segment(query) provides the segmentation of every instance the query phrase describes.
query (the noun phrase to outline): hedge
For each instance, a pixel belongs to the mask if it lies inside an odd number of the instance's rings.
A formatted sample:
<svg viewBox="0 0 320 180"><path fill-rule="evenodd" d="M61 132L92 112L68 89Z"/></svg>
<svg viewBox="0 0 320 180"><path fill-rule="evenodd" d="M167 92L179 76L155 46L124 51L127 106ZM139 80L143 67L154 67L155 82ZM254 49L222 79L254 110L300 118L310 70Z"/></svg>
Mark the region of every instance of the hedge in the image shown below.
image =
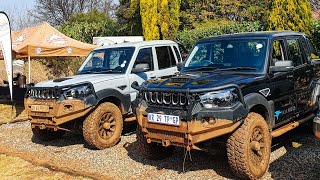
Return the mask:
<svg viewBox="0 0 320 180"><path fill-rule="evenodd" d="M223 34L227 34L243 32L247 32L260 31L264 30L264 27L258 22L248 22L244 23L236 23L228 25L211 27L192 29L194 30L185 30L181 32L178 33L178 41L179 41L188 49L189 49L200 39L204 38L211 37Z"/></svg>

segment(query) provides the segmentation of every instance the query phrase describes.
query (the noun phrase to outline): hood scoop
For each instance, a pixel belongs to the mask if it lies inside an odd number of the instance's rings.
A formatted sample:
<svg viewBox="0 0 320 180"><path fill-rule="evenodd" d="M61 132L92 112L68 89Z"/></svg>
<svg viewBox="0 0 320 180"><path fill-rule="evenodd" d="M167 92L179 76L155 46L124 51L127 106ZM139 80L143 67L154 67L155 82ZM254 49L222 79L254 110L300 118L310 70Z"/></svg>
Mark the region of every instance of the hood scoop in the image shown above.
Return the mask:
<svg viewBox="0 0 320 180"><path fill-rule="evenodd" d="M171 83L185 83L190 81L191 80L197 79L199 76L197 75L179 75L181 76L176 76L171 78L169 81Z"/></svg>
<svg viewBox="0 0 320 180"><path fill-rule="evenodd" d="M73 79L71 78L61 78L53 80L53 82L62 82L66 80Z"/></svg>

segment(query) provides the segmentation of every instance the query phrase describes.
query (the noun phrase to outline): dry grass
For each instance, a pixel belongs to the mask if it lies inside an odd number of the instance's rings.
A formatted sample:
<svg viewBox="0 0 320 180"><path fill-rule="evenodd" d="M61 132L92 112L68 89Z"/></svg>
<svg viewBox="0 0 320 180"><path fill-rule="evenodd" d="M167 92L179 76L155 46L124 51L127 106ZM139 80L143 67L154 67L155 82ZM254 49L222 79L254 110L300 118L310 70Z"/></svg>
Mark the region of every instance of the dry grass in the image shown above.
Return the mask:
<svg viewBox="0 0 320 180"><path fill-rule="evenodd" d="M0 124L5 123L11 122L13 121L27 119L27 114L22 105L18 106L13 106L5 104L0 104Z"/></svg>
<svg viewBox="0 0 320 180"><path fill-rule="evenodd" d="M48 80L48 77L51 76L48 72L50 72L45 65L38 61L31 61L31 82L37 83L46 80ZM7 74L6 74L4 61L0 60L0 84L3 84L3 80L7 80ZM28 62L26 62L23 69L25 70L21 72L19 72L27 77L28 77Z"/></svg>
<svg viewBox="0 0 320 180"><path fill-rule="evenodd" d="M1 154L0 157L0 175L1 179L53 179L51 180L60 179L87 179L85 178L72 176L64 173L53 171L43 167L36 166L27 161L24 160L17 157L14 157Z"/></svg>
<svg viewBox="0 0 320 180"><path fill-rule="evenodd" d="M72 58L68 58L48 59L49 60L41 59L32 59L31 62L31 82L35 84L39 82L44 81L51 79L59 78L67 76L72 76L77 70L80 66L84 60L86 58L80 57L76 57ZM5 65L3 60L0 60L0 85L3 84L3 80L7 80L7 77L5 69ZM15 73L19 72L21 74L25 75L27 78L27 83L28 81L28 76L29 68L28 61L26 61L22 70L17 70L17 67L13 67Z"/></svg>
<svg viewBox="0 0 320 180"><path fill-rule="evenodd" d="M32 60L31 63L31 82L36 84L37 83L43 81L45 81L49 79L49 77L53 77L52 76L49 69L39 61L37 60ZM27 84L28 82L28 78L29 66L27 61L24 65L24 74L27 78Z"/></svg>
<svg viewBox="0 0 320 180"><path fill-rule="evenodd" d="M7 80L6 70L5 69L5 65L3 60L0 60L0 84L3 84L3 80Z"/></svg>

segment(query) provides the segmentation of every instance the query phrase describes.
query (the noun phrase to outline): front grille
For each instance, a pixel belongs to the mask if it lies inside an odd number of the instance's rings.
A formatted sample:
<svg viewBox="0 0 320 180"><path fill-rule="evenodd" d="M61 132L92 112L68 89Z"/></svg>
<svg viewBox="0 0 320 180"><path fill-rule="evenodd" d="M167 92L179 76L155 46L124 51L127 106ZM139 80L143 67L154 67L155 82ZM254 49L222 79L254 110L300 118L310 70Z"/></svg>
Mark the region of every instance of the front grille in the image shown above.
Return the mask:
<svg viewBox="0 0 320 180"><path fill-rule="evenodd" d="M34 99L59 99L61 95L61 91L56 88L38 88L32 87L34 88L29 89L26 95L26 96L31 98Z"/></svg>
<svg viewBox="0 0 320 180"><path fill-rule="evenodd" d="M143 95L143 99L147 102L149 106L157 106L170 107L174 107L187 108L188 105L190 105L190 103L192 95L188 95L185 93L159 92L144 91L142 94Z"/></svg>

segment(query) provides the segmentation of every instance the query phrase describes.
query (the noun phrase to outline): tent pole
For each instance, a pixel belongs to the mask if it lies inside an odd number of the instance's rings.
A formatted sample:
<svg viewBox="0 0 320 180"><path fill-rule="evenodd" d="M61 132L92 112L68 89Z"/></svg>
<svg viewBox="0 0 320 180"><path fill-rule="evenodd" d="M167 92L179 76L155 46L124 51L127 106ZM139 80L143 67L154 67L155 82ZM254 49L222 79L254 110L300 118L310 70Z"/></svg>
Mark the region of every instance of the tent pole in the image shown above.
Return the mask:
<svg viewBox="0 0 320 180"><path fill-rule="evenodd" d="M28 73L29 85L31 82L31 59L29 55L28 57Z"/></svg>

